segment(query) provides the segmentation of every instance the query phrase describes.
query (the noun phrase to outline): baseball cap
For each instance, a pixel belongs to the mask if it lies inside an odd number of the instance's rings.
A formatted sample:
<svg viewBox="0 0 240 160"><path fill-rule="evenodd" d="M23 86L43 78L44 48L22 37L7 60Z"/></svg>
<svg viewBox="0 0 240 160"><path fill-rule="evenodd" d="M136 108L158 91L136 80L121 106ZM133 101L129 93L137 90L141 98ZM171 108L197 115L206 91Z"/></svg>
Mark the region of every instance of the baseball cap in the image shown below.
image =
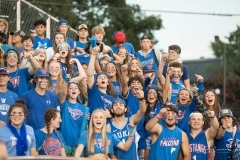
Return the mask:
<svg viewBox="0 0 240 160"><path fill-rule="evenodd" d="M62 19L58 21L57 26L66 25L68 25L68 21L64 19Z"/></svg>
<svg viewBox="0 0 240 160"><path fill-rule="evenodd" d="M7 67L3 66L0 66L0 75L9 75L9 71Z"/></svg>
<svg viewBox="0 0 240 160"><path fill-rule="evenodd" d="M141 40L146 39L152 40L152 37L149 35L143 35L141 38Z"/></svg>
<svg viewBox="0 0 240 160"><path fill-rule="evenodd" d="M236 118L234 117L233 116L232 111L229 109L222 109L219 113L219 119L220 119L225 116L229 116L233 118Z"/></svg>
<svg viewBox="0 0 240 160"><path fill-rule="evenodd" d="M19 35L23 37L24 35L25 37L25 33L24 32L20 30L17 30L14 32L9 33L12 35L16 34L14 35Z"/></svg>
<svg viewBox="0 0 240 160"><path fill-rule="evenodd" d="M119 31L117 31L114 35L114 39L116 43L124 43L126 40L126 36L123 32Z"/></svg>
<svg viewBox="0 0 240 160"><path fill-rule="evenodd" d="M143 67L143 73L155 72L155 68L154 65L150 64L146 65Z"/></svg>
<svg viewBox="0 0 240 160"><path fill-rule="evenodd" d="M84 29L88 30L88 28L86 24L80 24L78 28L78 30Z"/></svg>
<svg viewBox="0 0 240 160"><path fill-rule="evenodd" d="M48 70L43 68L38 68L36 71L34 76L35 78L40 77L45 77L50 78L50 75Z"/></svg>
<svg viewBox="0 0 240 160"><path fill-rule="evenodd" d="M115 98L112 104L112 106L116 103L120 103L124 104L125 107L126 105L126 104L124 100L120 98Z"/></svg>

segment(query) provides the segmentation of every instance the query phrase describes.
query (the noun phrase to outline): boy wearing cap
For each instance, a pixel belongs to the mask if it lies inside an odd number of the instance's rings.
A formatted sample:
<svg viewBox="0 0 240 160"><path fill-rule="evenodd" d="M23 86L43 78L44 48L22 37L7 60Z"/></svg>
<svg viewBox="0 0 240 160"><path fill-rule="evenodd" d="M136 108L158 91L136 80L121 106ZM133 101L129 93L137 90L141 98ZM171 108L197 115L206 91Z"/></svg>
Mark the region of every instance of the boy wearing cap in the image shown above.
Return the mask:
<svg viewBox="0 0 240 160"><path fill-rule="evenodd" d="M69 45L72 51L73 51L74 47L74 43L73 39L67 36L67 34L69 27L68 21L64 19L62 19L58 21L57 26L57 31L61 33L65 34L66 38L66 41Z"/></svg>
<svg viewBox="0 0 240 160"><path fill-rule="evenodd" d="M88 38L89 34L87 25L85 24L80 24L78 27L76 40L74 42L74 47L76 51L75 55L76 54L81 54L85 53L85 50L84 50L88 42Z"/></svg>
<svg viewBox="0 0 240 160"><path fill-rule="evenodd" d="M33 48L35 49L41 46L45 46L45 50L46 49L50 47L52 47L52 42L49 38L45 37L46 27L46 21L41 19L36 21L35 20L34 25L35 29L37 34L38 35L34 37L34 46Z"/></svg>
<svg viewBox="0 0 240 160"><path fill-rule="evenodd" d="M132 44L128 42L126 42L126 36L124 32L120 31L116 31L113 35L113 39L115 44L111 47L113 52L113 53L117 53L117 50L121 47L122 47L126 48L128 52L131 57L134 57L135 52L134 48Z"/></svg>
<svg viewBox="0 0 240 160"><path fill-rule="evenodd" d="M146 130L152 133L152 137L151 148L149 153L148 160L177 160L179 156L180 152L182 155L184 160L190 160L190 149L189 145L188 138L185 132L184 132L176 126L177 120L178 111L176 107L172 105L167 105L166 108L162 108L158 114L147 122L146 127L145 125ZM159 123L159 120L162 119L162 117L164 121L161 123Z"/></svg>
<svg viewBox="0 0 240 160"><path fill-rule="evenodd" d="M9 72L8 68L4 66L0 66L0 126L1 126L5 125L8 121L7 116L10 105L11 105L15 102L18 97L19 96L15 93L7 89L7 85L10 78L9 77Z"/></svg>
<svg viewBox="0 0 240 160"><path fill-rule="evenodd" d="M226 109L222 109L219 114L219 120L220 126L216 137L214 142L215 148L215 160L226 160L231 159L238 160L240 157L240 153L239 155L240 149L240 133L237 129L236 123L236 119L233 115L231 110L224 108Z"/></svg>
<svg viewBox="0 0 240 160"><path fill-rule="evenodd" d="M215 138L218 131L219 125L217 118L214 112L209 110L207 112L206 110L206 115L211 118L211 127L204 131L203 128L204 123L204 119L203 115L199 112L194 112L190 114L189 119L189 123L191 130L189 133L187 133L190 145L191 159L202 160L206 160L210 159L210 155L213 142L214 137Z"/></svg>
<svg viewBox="0 0 240 160"><path fill-rule="evenodd" d="M9 33L12 34L12 44L15 50L16 49L18 52L19 53L23 52L24 46L23 48L22 37L26 35L25 34L23 31L19 30L18 30L14 32Z"/></svg>
<svg viewBox="0 0 240 160"><path fill-rule="evenodd" d="M14 92L20 97L23 93L27 91L29 86L29 82L31 79L31 75L35 75L34 74L39 65L35 58L30 54L29 53L28 59L31 64L29 67L19 69L18 67L18 63L20 58L20 54L14 49L10 49L6 51L3 58L5 63L5 67L6 65L9 71L9 75L10 79L8 85L8 89Z"/></svg>
<svg viewBox="0 0 240 160"><path fill-rule="evenodd" d="M126 142L130 134L134 129L135 131L135 126L136 126L143 116L146 110L146 105L144 97L144 92L140 89L137 93L137 97L139 100L140 107L136 114L134 114L130 117L126 117L126 114L128 109L126 104L124 100L120 98L116 98L113 102L112 106L110 110L113 116L110 123L108 125L111 133L123 142ZM137 142L135 138L134 139L128 151L125 151L118 148L114 148L114 155L115 155L117 159L127 160L132 159L137 159L137 155L136 150Z"/></svg>
<svg viewBox="0 0 240 160"><path fill-rule="evenodd" d="M34 130L43 128L45 126L44 119L44 114L47 109L52 108L58 108L59 106L58 99L55 93L52 92L47 90L49 83L50 74L49 73L47 69L42 68L38 68L35 74L34 79L34 84L35 88L30 90L30 91L25 92L21 97L23 99L28 110L28 115L26 121L27 124L31 126Z"/></svg>

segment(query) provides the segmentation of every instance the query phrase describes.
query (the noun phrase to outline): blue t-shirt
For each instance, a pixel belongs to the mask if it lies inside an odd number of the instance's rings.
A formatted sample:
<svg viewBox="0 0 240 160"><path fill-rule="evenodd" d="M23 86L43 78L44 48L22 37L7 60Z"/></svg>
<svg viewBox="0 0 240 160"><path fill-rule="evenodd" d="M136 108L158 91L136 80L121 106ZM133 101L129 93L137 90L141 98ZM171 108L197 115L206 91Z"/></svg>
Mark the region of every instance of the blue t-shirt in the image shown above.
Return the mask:
<svg viewBox="0 0 240 160"><path fill-rule="evenodd" d="M94 154L102 153L105 154L105 147L106 147L104 143L103 145L103 141L101 133L95 133L94 146ZM114 153L113 151L113 147L118 145L120 142L120 140L119 140L114 136L110 133L108 131L106 134L108 142L108 154L112 154ZM85 148L86 149L85 151L85 155L88 156L92 154L88 151L87 145L88 139L88 133L89 132L85 131L83 132L82 132L78 142L78 144L82 144Z"/></svg>
<svg viewBox="0 0 240 160"><path fill-rule="evenodd" d="M68 73L68 71L67 64L62 62L60 62L62 71L62 75L63 79L67 82L69 82L73 76L73 74L78 72L78 70L76 66L76 65L73 64L73 73Z"/></svg>
<svg viewBox="0 0 240 160"><path fill-rule="evenodd" d="M19 96L15 93L9 90L7 90L7 91L3 93L4 92L0 92L0 120L5 122L5 124L8 120L8 116L7 114L10 107L10 105L14 104L16 100L18 97Z"/></svg>
<svg viewBox="0 0 240 160"><path fill-rule="evenodd" d="M178 158L178 156L181 150L182 138L182 130L177 127L176 127L172 130L168 129L165 124L164 122L162 125L162 131L156 141L152 143L148 159L151 160L177 160Z"/></svg>
<svg viewBox="0 0 240 160"><path fill-rule="evenodd" d="M92 89L88 88L88 103L90 115L95 109L110 109L112 105L112 103L114 99L113 97L107 94L101 92L96 85L97 84L93 84Z"/></svg>
<svg viewBox="0 0 240 160"><path fill-rule="evenodd" d="M179 84L172 82L171 84L172 88L171 93L171 102L172 104L176 104L178 93L180 89L185 88L185 86L181 83L177 83Z"/></svg>
<svg viewBox="0 0 240 160"><path fill-rule="evenodd" d="M45 46L45 50L46 49L50 47L52 47L52 41L48 38L47 37L41 38L39 36L35 36L34 38L33 36L34 42L34 47L33 48L35 49L41 46Z"/></svg>
<svg viewBox="0 0 240 160"><path fill-rule="evenodd" d="M126 48L129 54L129 55L133 57L135 53L135 52L134 48L132 44L128 42L124 42L126 43L123 43L123 47ZM113 53L117 53L118 47L115 45L114 44L111 48L113 52Z"/></svg>
<svg viewBox="0 0 240 160"><path fill-rule="evenodd" d="M63 137L60 131L56 130L55 131L55 132L50 133L49 137L46 140L47 134L41 130L37 130L35 131L36 143L36 147L39 153L39 155L46 155L57 156L61 156L61 148L63 148L65 144L64 138Z"/></svg>
<svg viewBox="0 0 240 160"><path fill-rule="evenodd" d="M90 57L89 54L85 53L82 54L73 56L73 58L79 59L77 60L82 64L87 64L88 65L90 61Z"/></svg>
<svg viewBox="0 0 240 160"><path fill-rule="evenodd" d="M121 141L124 143L128 140L129 134L128 128L128 124L130 124L130 119L128 118L125 119L125 124L123 126L119 127L113 122L111 122L108 124L110 129L110 132ZM135 138L134 138L132 143L128 151L125 151L116 147L114 147L114 155L115 155L117 159L126 160L137 160L137 151Z"/></svg>
<svg viewBox="0 0 240 160"><path fill-rule="evenodd" d="M6 145L8 152L8 156L17 156L17 152L16 148L17 140L18 140L8 127L7 125L0 127L0 138ZM26 154L28 156L30 156L30 149L32 148L36 148L36 141L34 133L33 128L27 125L26 126L26 131L27 135L28 147ZM18 130L18 132L20 132L20 128L16 130Z"/></svg>
<svg viewBox="0 0 240 160"><path fill-rule="evenodd" d="M177 105L178 111L178 120L176 126L183 130L183 131L187 133L190 132L190 127L188 121L189 121L189 117L191 113L196 111L196 101L193 97L191 104L190 104L187 106Z"/></svg>
<svg viewBox="0 0 240 160"><path fill-rule="evenodd" d="M114 89L114 93L115 97L123 98L122 97L122 89L119 82L117 81L112 81L112 84Z"/></svg>
<svg viewBox="0 0 240 160"><path fill-rule="evenodd" d="M191 159L196 160L208 160L208 155L209 151L208 146L207 139L204 131L201 131L194 139L191 135L190 132L188 133L187 134L189 140L191 156Z"/></svg>
<svg viewBox="0 0 240 160"><path fill-rule="evenodd" d="M65 140L67 146L77 146L78 142L77 144L76 138L77 140L80 136L80 133L85 130L86 130L87 125L87 121L86 116L88 114L89 110L89 108L84 106L83 105L79 103L74 103L76 104L71 103L67 100L65 100L63 104L61 106L61 118L62 120L60 130Z"/></svg>
<svg viewBox="0 0 240 160"><path fill-rule="evenodd" d="M227 160L229 156L233 155L232 154L231 152L232 148L233 136L233 132L231 132L225 131L224 136L220 139L216 139L214 140L215 152L215 160ZM240 157L240 147L239 149L240 143L240 131L236 131L236 146L238 146L237 149L238 157Z"/></svg>
<svg viewBox="0 0 240 160"><path fill-rule="evenodd" d="M74 40L72 38L68 37L66 37L67 43L69 44L70 48L70 49L74 49Z"/></svg>
<svg viewBox="0 0 240 160"><path fill-rule="evenodd" d="M8 89L16 93L19 97L24 93L27 91L28 91L29 85L29 81L31 80L31 76L29 75L28 68L20 68L22 69L18 69L14 72L9 73L10 80L9 81L7 87Z"/></svg>
<svg viewBox="0 0 240 160"><path fill-rule="evenodd" d="M29 91L22 95L22 99L23 99L27 108L28 114L26 121L27 124L33 127L34 130L42 128L45 126L44 118L44 114L48 108L59 108L58 98L57 97L53 92L46 90L45 94L44 95L40 95L34 90L36 89L33 89Z"/></svg>

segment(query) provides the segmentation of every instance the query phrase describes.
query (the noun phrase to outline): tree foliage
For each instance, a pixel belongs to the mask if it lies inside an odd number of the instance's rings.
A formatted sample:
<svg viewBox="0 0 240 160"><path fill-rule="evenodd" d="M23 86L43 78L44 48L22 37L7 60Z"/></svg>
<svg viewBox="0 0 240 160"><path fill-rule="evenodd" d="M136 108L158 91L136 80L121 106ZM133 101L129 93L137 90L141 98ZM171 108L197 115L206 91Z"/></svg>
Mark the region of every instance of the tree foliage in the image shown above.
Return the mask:
<svg viewBox="0 0 240 160"><path fill-rule="evenodd" d="M162 21L160 16L154 16L152 15L148 16L142 12L139 5L132 5L126 4L125 0L119 0L115 1L109 0L104 0L100 1L96 0L51 0L51 2L48 2L40 0L33 0L35 1L30 1L40 8L59 19L63 18L68 20L70 25L74 28L77 28L78 25L82 23L86 23L90 29L95 26L99 25L105 28L106 34L104 39L105 43L110 45L113 44L112 38L112 34L116 31L120 30L125 32L127 36L127 40L133 44L136 49L140 49L139 42L140 37L144 34L148 34L154 38L154 31L158 30L162 28ZM157 43L156 38L153 42Z"/></svg>

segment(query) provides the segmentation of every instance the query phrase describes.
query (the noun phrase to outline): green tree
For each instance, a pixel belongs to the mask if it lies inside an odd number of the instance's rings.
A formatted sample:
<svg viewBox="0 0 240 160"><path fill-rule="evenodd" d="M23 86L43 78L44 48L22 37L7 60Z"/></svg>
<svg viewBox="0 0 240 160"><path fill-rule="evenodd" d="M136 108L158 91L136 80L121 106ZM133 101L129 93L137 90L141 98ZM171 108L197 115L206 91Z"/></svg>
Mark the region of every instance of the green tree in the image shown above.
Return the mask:
<svg viewBox="0 0 240 160"><path fill-rule="evenodd" d="M86 23L90 29L91 28L97 25L100 25L104 27L107 33L104 40L106 44L113 45L112 35L114 32L120 30L125 32L127 36L127 40L134 45L136 50L140 49L139 42L140 37L144 34L150 34L154 39L154 31L158 30L162 28L162 21L160 16L154 16L152 15L148 16L142 12L139 5L132 5L126 4L125 0L119 0L115 1L109 0L104 0L100 1L96 0L60 0L52 0L51 2L47 2L40 0L35 0L31 2L40 8L52 15L60 19L62 18L67 19L72 27L75 28L81 23ZM153 42L157 43L156 38Z"/></svg>

